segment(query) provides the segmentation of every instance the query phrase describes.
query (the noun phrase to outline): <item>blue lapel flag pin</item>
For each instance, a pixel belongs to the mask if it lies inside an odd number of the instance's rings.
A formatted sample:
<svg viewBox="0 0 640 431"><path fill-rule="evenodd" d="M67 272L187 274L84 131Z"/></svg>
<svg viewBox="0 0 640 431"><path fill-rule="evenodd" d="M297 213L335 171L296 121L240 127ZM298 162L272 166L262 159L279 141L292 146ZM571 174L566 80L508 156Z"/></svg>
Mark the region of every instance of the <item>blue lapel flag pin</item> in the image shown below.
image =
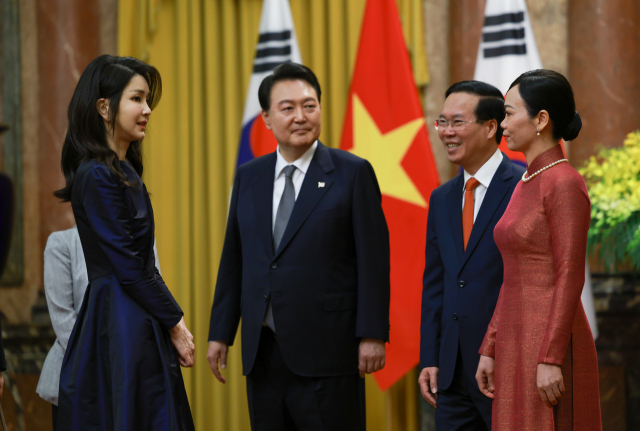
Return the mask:
<svg viewBox="0 0 640 431"><path fill-rule="evenodd" d="M318 182L318 188L321 188L325 187L325 182Z"/></svg>

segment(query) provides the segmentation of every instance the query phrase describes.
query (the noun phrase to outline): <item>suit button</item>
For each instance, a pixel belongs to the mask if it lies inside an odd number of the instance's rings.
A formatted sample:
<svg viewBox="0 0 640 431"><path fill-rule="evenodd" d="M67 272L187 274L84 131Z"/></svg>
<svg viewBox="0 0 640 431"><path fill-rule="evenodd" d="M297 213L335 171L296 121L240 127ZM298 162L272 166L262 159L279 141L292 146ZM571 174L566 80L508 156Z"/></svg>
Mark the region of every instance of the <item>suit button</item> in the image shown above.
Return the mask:
<svg viewBox="0 0 640 431"><path fill-rule="evenodd" d="M453 314L453 318L456 322L458 320L458 316L457 313L455 313Z"/></svg>
<svg viewBox="0 0 640 431"><path fill-rule="evenodd" d="M276 263L272 263L274 264L271 264L271 269L275 269L277 268L277 264Z"/></svg>
<svg viewBox="0 0 640 431"><path fill-rule="evenodd" d="M466 284L465 282L466 281L460 280L458 285L459 285L460 288L464 288Z"/></svg>
<svg viewBox="0 0 640 431"><path fill-rule="evenodd" d="M263 301L266 302L268 298L267 295L263 295Z"/></svg>

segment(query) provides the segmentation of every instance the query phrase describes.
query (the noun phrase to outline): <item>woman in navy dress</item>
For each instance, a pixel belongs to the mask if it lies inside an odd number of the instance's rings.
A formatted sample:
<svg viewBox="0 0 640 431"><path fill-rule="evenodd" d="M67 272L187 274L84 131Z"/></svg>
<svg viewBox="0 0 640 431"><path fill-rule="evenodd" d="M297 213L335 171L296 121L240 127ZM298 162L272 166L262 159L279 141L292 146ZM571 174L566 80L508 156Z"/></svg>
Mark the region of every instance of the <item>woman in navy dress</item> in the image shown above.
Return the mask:
<svg viewBox="0 0 640 431"><path fill-rule="evenodd" d="M55 192L56 196L71 203L86 260L89 284L64 357L60 379L58 414L58 429L69 431L190 431L194 428L180 368L193 366L195 348L192 336L185 325L182 312L154 265L154 218L148 194L140 176L143 170L140 146L151 112L161 96L161 78L155 68L136 59L103 55L92 61L81 76L68 110L69 125L62 152L62 166L67 186Z"/></svg>

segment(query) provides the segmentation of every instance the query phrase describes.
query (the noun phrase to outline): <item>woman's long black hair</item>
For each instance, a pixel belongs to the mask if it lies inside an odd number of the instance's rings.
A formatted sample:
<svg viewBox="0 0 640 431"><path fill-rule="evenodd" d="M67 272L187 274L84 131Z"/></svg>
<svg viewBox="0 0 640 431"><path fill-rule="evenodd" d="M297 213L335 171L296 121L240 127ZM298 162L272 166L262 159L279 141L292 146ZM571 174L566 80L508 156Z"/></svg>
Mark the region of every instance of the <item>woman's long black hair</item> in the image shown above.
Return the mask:
<svg viewBox="0 0 640 431"><path fill-rule="evenodd" d="M152 110L160 100L162 89L161 77L156 68L134 58L103 55L93 60L82 73L68 108L68 116L69 124L62 151L61 166L67 185L53 194L63 201L70 201L74 178L80 163L87 159L93 158L107 167L129 185L121 169L117 155L107 144L107 129L104 121L97 108L97 101L102 98L109 100L109 116L110 130L114 130L122 93L133 77L140 74L146 81L150 91L148 104ZM138 174L142 175L143 167L140 141L132 141L126 153L126 158Z"/></svg>

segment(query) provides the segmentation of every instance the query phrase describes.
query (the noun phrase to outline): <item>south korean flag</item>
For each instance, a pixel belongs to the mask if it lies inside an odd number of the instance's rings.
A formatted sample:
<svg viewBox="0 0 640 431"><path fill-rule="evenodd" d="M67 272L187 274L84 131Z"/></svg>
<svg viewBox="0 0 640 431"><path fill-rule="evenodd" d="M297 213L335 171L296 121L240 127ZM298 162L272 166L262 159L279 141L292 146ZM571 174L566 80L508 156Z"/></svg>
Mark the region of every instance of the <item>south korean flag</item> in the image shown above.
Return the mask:
<svg viewBox="0 0 640 431"><path fill-rule="evenodd" d="M543 68L542 66L525 1L521 0L488 0L486 4L483 30L473 79L493 84L505 95L511 83L521 74L530 70Z"/></svg>

